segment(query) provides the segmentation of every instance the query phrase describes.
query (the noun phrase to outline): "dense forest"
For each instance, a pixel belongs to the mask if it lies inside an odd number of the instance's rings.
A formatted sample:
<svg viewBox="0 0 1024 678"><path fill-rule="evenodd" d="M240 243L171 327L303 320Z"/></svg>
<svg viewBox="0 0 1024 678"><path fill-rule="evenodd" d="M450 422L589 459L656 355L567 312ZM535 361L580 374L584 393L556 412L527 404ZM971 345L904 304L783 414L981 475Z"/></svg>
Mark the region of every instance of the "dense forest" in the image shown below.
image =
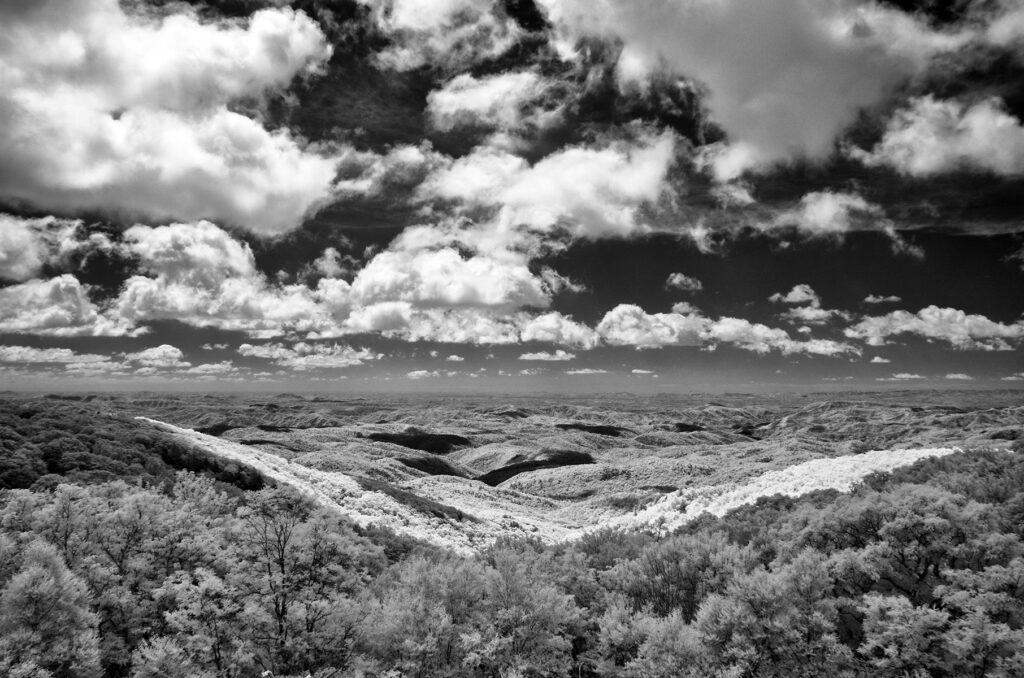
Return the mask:
<svg viewBox="0 0 1024 678"><path fill-rule="evenodd" d="M0 416L3 445L0 502L0 676L146 676L340 676L1024 676L1024 457L1013 451L972 451L923 461L888 474L871 475L851 493L819 492L798 498L770 497L719 518L706 516L670 534L605 530L556 546L526 540L500 542L473 557L448 552L378 529L363 529L283 488L265 485L241 469L216 467L115 417L78 419L58 402L52 408L18 408Z"/></svg>

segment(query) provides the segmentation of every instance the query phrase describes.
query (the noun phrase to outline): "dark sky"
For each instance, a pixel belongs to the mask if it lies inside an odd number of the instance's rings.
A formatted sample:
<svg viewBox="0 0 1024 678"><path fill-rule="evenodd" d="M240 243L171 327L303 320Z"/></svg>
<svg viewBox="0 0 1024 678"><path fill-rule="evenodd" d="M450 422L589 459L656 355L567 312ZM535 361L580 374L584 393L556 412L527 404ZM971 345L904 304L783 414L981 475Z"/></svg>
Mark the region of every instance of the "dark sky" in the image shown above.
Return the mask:
<svg viewBox="0 0 1024 678"><path fill-rule="evenodd" d="M1024 378L1024 2L1003 1L829 3L807 0L634 3L628 0L235 0L184 3L49 0L0 6L0 387L30 389L136 388L384 391L761 391L928 387L1014 388Z"/></svg>

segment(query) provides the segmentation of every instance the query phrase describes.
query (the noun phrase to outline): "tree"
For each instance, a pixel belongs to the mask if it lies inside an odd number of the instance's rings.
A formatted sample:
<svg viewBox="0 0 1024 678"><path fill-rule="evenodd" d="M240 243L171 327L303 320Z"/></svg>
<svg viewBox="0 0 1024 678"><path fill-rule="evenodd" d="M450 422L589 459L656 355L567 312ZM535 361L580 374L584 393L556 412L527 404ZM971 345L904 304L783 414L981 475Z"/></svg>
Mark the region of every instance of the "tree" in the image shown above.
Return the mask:
<svg viewBox="0 0 1024 678"><path fill-rule="evenodd" d="M908 676L946 675L945 668L947 660L944 650L945 643L944 634L949 622L949 615L945 611L915 606L905 597L869 594L864 597L861 609L864 615L864 630L865 638L859 650L879 676Z"/></svg>
<svg viewBox="0 0 1024 678"><path fill-rule="evenodd" d="M819 676L837 673L852 666L852 658L848 649L840 643L835 634L835 607L829 593L832 583L821 555L808 551L801 554L792 562L774 571L758 570L734 579L723 594L712 594L699 609L695 625L700 633L713 669L738 676Z"/></svg>
<svg viewBox="0 0 1024 678"><path fill-rule="evenodd" d="M36 667L57 678L86 678L100 675L99 646L96 615L90 611L90 600L85 584L69 571L53 547L38 540L27 547L21 569L4 587L0 597L0 669L26 671L28 667Z"/></svg>
<svg viewBox="0 0 1024 678"><path fill-rule="evenodd" d="M217 676L228 675L228 668L251 664L251 657L245 654L240 619L244 606L241 593L228 585L214 572L201 568L192 573L181 571L168 578L154 594L172 608L164 615L169 627L180 639L173 647L167 643L150 649L146 655L147 661L159 659L155 666L171 655L179 655L201 666L210 666ZM138 659L133 658L133 667Z"/></svg>
<svg viewBox="0 0 1024 678"><path fill-rule="evenodd" d="M645 549L636 560L622 562L611 571L607 577L614 587L624 592L632 603L635 610L647 609L659 616L665 616L677 610L686 622L692 621L700 604L710 593L722 591L735 575L751 570L757 562L753 550L730 543L724 534L715 532L709 535L684 535L670 537Z"/></svg>
<svg viewBox="0 0 1024 678"><path fill-rule="evenodd" d="M536 570L528 567L521 556L511 549L498 549L490 554L493 564L486 576L487 595L484 622L479 630L466 638L468 652L465 663L492 675L503 675L509 672L548 675L565 673L571 665L572 635L579 613L570 596L540 578Z"/></svg>
<svg viewBox="0 0 1024 678"><path fill-rule="evenodd" d="M133 652L131 678L214 678L214 674L200 669L194 664L186 651L170 638L161 637L143 643Z"/></svg>
<svg viewBox="0 0 1024 678"><path fill-rule="evenodd" d="M253 493L249 505L239 511L238 542L240 561L228 578L228 583L244 594L246 601L242 616L256 660L263 669L282 674L315 670L320 667L344 668L349 660L362 613L350 598L370 581L371 573L380 572L384 561L381 549L354 533L350 525L335 514L313 508L304 498L288 490L270 489Z"/></svg>
<svg viewBox="0 0 1024 678"><path fill-rule="evenodd" d="M365 647L389 666L401 670L409 676L433 676L456 675L462 672L467 650L464 638L472 634L484 621L484 606L487 589L487 570L481 563L460 557L434 557L416 556L395 566L375 583L380 600L364 625Z"/></svg>

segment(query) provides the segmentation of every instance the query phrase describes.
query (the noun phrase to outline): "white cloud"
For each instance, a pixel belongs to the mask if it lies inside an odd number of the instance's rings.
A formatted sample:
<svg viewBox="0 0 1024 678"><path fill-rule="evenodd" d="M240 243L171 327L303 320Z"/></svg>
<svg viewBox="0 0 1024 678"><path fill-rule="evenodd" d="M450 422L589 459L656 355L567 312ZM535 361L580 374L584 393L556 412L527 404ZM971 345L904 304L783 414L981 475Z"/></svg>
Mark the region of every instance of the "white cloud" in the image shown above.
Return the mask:
<svg viewBox="0 0 1024 678"><path fill-rule="evenodd" d="M0 278L20 282L37 276L45 264L58 264L63 257L83 245L75 237L80 221L66 220L49 217L37 219L26 219L7 214L0 213Z"/></svg>
<svg viewBox="0 0 1024 678"><path fill-rule="evenodd" d="M286 86L293 78L316 72L332 52L317 24L303 14L284 7L261 10L244 22L202 22L180 5L173 5L173 14L157 18L126 10L117 0L55 0L39 10L28 11L9 3L0 7L0 21L6 29L0 57L0 195L56 211L101 210L166 219L218 218L269 235L294 227L306 213L329 196L338 160L329 152L318 152L283 130L267 131L259 122L229 109L230 102Z"/></svg>
<svg viewBox="0 0 1024 678"><path fill-rule="evenodd" d="M135 226L124 232L125 251L138 258L141 274L127 278L114 306L118 317L133 325L150 320L177 320L196 326L245 331L253 335L277 336L287 328L307 331L335 325L332 310L346 310L347 282L325 278L315 291L303 285L271 285L257 269L250 247L209 222L193 224L174 224L159 227Z"/></svg>
<svg viewBox="0 0 1024 678"><path fill-rule="evenodd" d="M376 55L382 65L400 70L411 70L428 64L451 70L462 70L479 60L500 55L514 43L520 33L516 24L498 12L494 0L358 0L372 8L377 25L389 36L392 44Z"/></svg>
<svg viewBox="0 0 1024 678"><path fill-rule="evenodd" d="M479 147L471 154L455 161L451 167L434 175L421 189L424 195L457 201L461 204L498 210L492 228L501 233L522 226L538 233L551 233L561 227L577 238L596 238L631 235L646 230L638 212L642 204L656 202L665 190L665 178L675 159L676 137L669 133L656 134L646 133L633 142L614 142L602 147L568 147L548 156L531 166L521 158L490 147Z"/></svg>
<svg viewBox="0 0 1024 678"><path fill-rule="evenodd" d="M567 36L594 35L620 38L624 44L619 77L633 81L662 68L698 80L707 92L705 103L715 121L722 126L744 157L731 159L733 177L744 168L763 165L801 155L822 159L831 153L836 136L854 120L861 109L883 101L898 83L923 67L932 52L957 46L965 37L936 33L909 15L874 4L785 0L769 3L752 3L736 0L638 3L627 0L540 0L552 20Z"/></svg>
<svg viewBox="0 0 1024 678"><path fill-rule="evenodd" d="M385 336L394 336L410 341L431 341L443 343L486 344L513 344L519 341L519 318L513 315L502 315L486 309L464 308L433 308L416 311L410 315L407 327L390 332L384 332Z"/></svg>
<svg viewBox="0 0 1024 678"><path fill-rule="evenodd" d="M974 380L974 377L964 373L947 373L944 378L947 380L956 380L967 381Z"/></svg>
<svg viewBox="0 0 1024 678"><path fill-rule="evenodd" d="M160 368L186 368L192 365L184 360L184 353L178 348L168 344L163 344L158 346L148 348L138 352L125 354L126 360L136 362L145 367Z"/></svg>
<svg viewBox="0 0 1024 678"><path fill-rule="evenodd" d="M300 371L334 368L342 368L364 364L366 362L381 359L383 355L364 348L358 349L345 345L298 342L288 346L281 343L259 344L241 344L237 351L242 356L269 359L281 366Z"/></svg>
<svg viewBox="0 0 1024 678"><path fill-rule="evenodd" d="M140 333L137 329L97 307L88 297L86 288L72 275L65 274L48 280L32 280L0 289L0 333L31 334L58 336L121 336Z"/></svg>
<svg viewBox="0 0 1024 678"><path fill-rule="evenodd" d="M406 377L412 380L416 380L428 378L437 378L443 375L438 371L418 370L407 372Z"/></svg>
<svg viewBox="0 0 1024 678"><path fill-rule="evenodd" d="M891 377L876 378L876 381L910 381L927 379L924 376L912 373L893 373Z"/></svg>
<svg viewBox="0 0 1024 678"><path fill-rule="evenodd" d="M890 226L884 218L881 208L877 205L870 203L858 194L842 192L823 191L809 193L803 196L799 204L794 208L777 215L770 227L776 228L791 227L810 237L839 236L856 229L871 230L878 229L880 225L884 231Z"/></svg>
<svg viewBox="0 0 1024 678"><path fill-rule="evenodd" d="M891 360L880 356L874 356L870 361L871 364L887 364L891 363Z"/></svg>
<svg viewBox="0 0 1024 678"><path fill-rule="evenodd" d="M335 183L334 192L340 198L359 197L385 197L390 201L395 201L398 195L409 194L431 173L449 165L450 158L432 150L428 141L418 146L398 145L381 154L369 151L358 151L352 148L343 149L339 158L339 173L343 176Z"/></svg>
<svg viewBox="0 0 1024 678"><path fill-rule="evenodd" d="M586 368L570 370L563 372L567 375L588 375L607 374L607 370L602 369Z"/></svg>
<svg viewBox="0 0 1024 678"><path fill-rule="evenodd" d="M1001 378L1002 381L1009 381L1013 382L1018 381L1024 381L1024 372L1021 372L1010 375Z"/></svg>
<svg viewBox="0 0 1024 678"><path fill-rule="evenodd" d="M833 356L849 353L859 354L859 349L846 343L823 339L794 340L784 330L738 318L724 317L714 320L699 314L660 313L648 314L636 305L622 304L609 311L597 326L597 331L608 344L652 348L674 345L705 346L712 349L719 344L731 344L741 349L761 353L777 350L787 355L797 353Z"/></svg>
<svg viewBox="0 0 1024 678"><path fill-rule="evenodd" d="M631 373L635 375L651 375L655 373L651 370L641 369L631 369Z"/></svg>
<svg viewBox="0 0 1024 678"><path fill-rule="evenodd" d="M559 349L554 352L547 352L543 351L539 352L525 353L521 354L518 359L526 361L570 361L576 358L575 354Z"/></svg>
<svg viewBox="0 0 1024 678"><path fill-rule="evenodd" d="M779 316L795 324L821 325L835 318L849 319L850 315L844 311L833 309L825 309L821 307L821 300L817 293L807 284L797 284L786 294L776 293L770 296L769 300L776 303L803 304L786 310Z"/></svg>
<svg viewBox="0 0 1024 678"><path fill-rule="evenodd" d="M667 288L675 289L686 292L700 292L703 288L703 283L698 279L679 272L675 272L670 274L665 284Z"/></svg>
<svg viewBox="0 0 1024 678"><path fill-rule="evenodd" d="M1020 120L1007 113L998 99L990 99L970 106L954 101L942 101L926 96L912 101L909 107L898 111L891 120L882 139L870 152L854 149L851 154L869 166L885 165L912 176L924 177L965 168L980 169L1000 175L1018 175L1024 172L1024 129Z"/></svg>
<svg viewBox="0 0 1024 678"><path fill-rule="evenodd" d="M207 363L194 366L185 371L188 374L203 376L219 376L231 374L238 371L231 361L227 360L216 363Z"/></svg>
<svg viewBox="0 0 1024 678"><path fill-rule="evenodd" d="M336 247L327 247L320 256L312 262L312 268L321 275L330 278L338 278L349 271L343 264L342 256Z"/></svg>
<svg viewBox="0 0 1024 678"><path fill-rule="evenodd" d="M69 362L64 365L65 372L76 377L93 377L98 376L124 374L128 372L130 368L126 363L111 361L95 361Z"/></svg>
<svg viewBox="0 0 1024 678"><path fill-rule="evenodd" d="M462 74L448 82L440 89L430 93L427 98L427 113L434 128L443 131L449 131L460 126L481 126L516 132L528 124L543 126L555 120L558 112L546 113L537 103L548 88L541 76L531 71L521 71L498 74L478 79L467 73Z"/></svg>
<svg viewBox="0 0 1024 678"><path fill-rule="evenodd" d="M531 341L544 342L586 349L594 348L600 339L597 333L589 327L557 312L550 312L527 319L522 325L521 330L521 341Z"/></svg>
<svg viewBox="0 0 1024 678"><path fill-rule="evenodd" d="M702 333L707 325L707 319L696 315L683 315L676 313L662 313L648 314L638 306L630 304L621 304L606 313L596 328L603 340L612 345L622 345L640 348L655 348L672 345L682 345L699 346L702 342Z"/></svg>
<svg viewBox="0 0 1024 678"><path fill-rule="evenodd" d="M547 306L551 292L546 283L530 271L526 259L520 256L497 257L477 255L466 258L454 248L408 250L396 248L401 244L393 244L392 248L377 255L358 274L352 284L353 297L363 302L404 301L422 307L451 306L470 306L514 308L524 306Z"/></svg>
<svg viewBox="0 0 1024 678"><path fill-rule="evenodd" d="M743 319L724 317L712 323L704 333L704 338L709 341L731 344L739 348L763 354L776 349L785 355L800 353L828 356L836 356L848 353L859 354L859 349L846 343L823 339L792 340L784 330L769 327Z"/></svg>
<svg viewBox="0 0 1024 678"><path fill-rule="evenodd" d="M456 354L452 354L448 356L444 359L448 362L463 362L465 359L461 356Z"/></svg>
<svg viewBox="0 0 1024 678"><path fill-rule="evenodd" d="M886 296L870 294L863 301L868 304L896 303L902 300L900 296L892 295Z"/></svg>
<svg viewBox="0 0 1024 678"><path fill-rule="evenodd" d="M915 313L899 310L880 316L869 316L843 331L848 338L860 339L872 346L886 345L888 338L904 334L913 334L927 339L944 341L958 349L969 350L1010 350L1024 338L1024 321L1019 320L1010 324L995 322L982 315L968 314L961 310L931 305Z"/></svg>
<svg viewBox="0 0 1024 678"><path fill-rule="evenodd" d="M769 300L776 303L803 304L809 304L815 306L820 305L820 298L816 292L807 284L796 284L787 294L777 293L770 296Z"/></svg>
<svg viewBox="0 0 1024 678"><path fill-rule="evenodd" d="M15 363L44 363L67 364L101 363L110 361L110 357L106 355L94 354L80 354L70 349L64 348L48 348L44 349L15 345L0 346L0 362Z"/></svg>

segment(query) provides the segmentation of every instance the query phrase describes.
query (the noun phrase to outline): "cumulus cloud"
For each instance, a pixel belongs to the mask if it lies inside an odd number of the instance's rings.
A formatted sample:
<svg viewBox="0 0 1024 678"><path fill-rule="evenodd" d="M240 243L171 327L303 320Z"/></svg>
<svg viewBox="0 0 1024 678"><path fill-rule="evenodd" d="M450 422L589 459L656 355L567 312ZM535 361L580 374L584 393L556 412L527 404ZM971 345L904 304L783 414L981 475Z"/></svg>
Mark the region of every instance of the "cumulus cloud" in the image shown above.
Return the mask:
<svg viewBox="0 0 1024 678"><path fill-rule="evenodd" d="M76 232L82 222L51 217L36 219L27 219L7 214L0 214L0 279L21 282L37 276L45 264L58 264L62 258L83 245L76 237Z"/></svg>
<svg viewBox="0 0 1024 678"><path fill-rule="evenodd" d="M615 141L600 147L568 147L531 165L522 158L489 146L480 147L429 179L421 189L426 196L455 201L462 205L497 210L493 228L502 233L520 226L541 233L551 233L561 227L577 238L621 237L643 232L646 228L639 216L640 206L656 202L664 191L667 174L675 161L676 137L668 132L659 134L644 133L636 141Z"/></svg>
<svg viewBox="0 0 1024 678"><path fill-rule="evenodd" d="M778 303L799 304L807 304L815 306L820 306L820 298L810 285L806 284L796 284L789 292L784 295L780 293L775 293L769 297L770 301Z"/></svg>
<svg viewBox="0 0 1024 678"><path fill-rule="evenodd" d="M1001 377L1001 381L1008 381L1013 382L1020 381L1024 381L1024 372L1018 372L1020 373L1015 373L1007 376Z"/></svg>
<svg viewBox="0 0 1024 678"><path fill-rule="evenodd" d="M631 373L635 375L651 375L655 373L651 370L641 369L631 369Z"/></svg>
<svg viewBox="0 0 1024 678"><path fill-rule="evenodd" d="M443 343L478 344L513 344L519 341L519 319L514 315L499 314L490 310L469 308L433 308L416 311L410 315L406 328L391 332L385 331L383 335L397 337L410 341L431 341Z"/></svg>
<svg viewBox="0 0 1024 678"><path fill-rule="evenodd" d="M366 302L402 301L425 307L448 306L470 306L514 308L524 306L547 306L551 291L546 282L531 272L524 257L512 255L501 257L478 255L466 258L454 248L428 249L403 249L400 243L377 255L359 272L352 284L353 298Z"/></svg>
<svg viewBox="0 0 1024 678"><path fill-rule="evenodd" d="M580 369L568 370L564 372L567 375L587 375L608 374L607 370L602 369L588 368L582 368Z"/></svg>
<svg viewBox="0 0 1024 678"><path fill-rule="evenodd" d="M434 370L414 370L406 373L406 378L413 380L418 380L428 378L437 378L442 376L441 372Z"/></svg>
<svg viewBox="0 0 1024 678"><path fill-rule="evenodd" d="M982 315L968 314L961 310L931 305L915 313L899 310L880 316L868 316L845 330L844 334L849 338L860 339L872 346L885 345L891 337L907 334L914 335L931 340L943 341L958 349L967 350L1010 350L1024 338L1024 320L1008 324L993 321Z"/></svg>
<svg viewBox="0 0 1024 678"><path fill-rule="evenodd" d="M466 359L461 356L456 354L452 354L448 356L444 359L448 362L462 362Z"/></svg>
<svg viewBox="0 0 1024 678"><path fill-rule="evenodd" d="M517 25L500 11L496 0L358 0L371 7L377 26L390 37L392 44L376 55L382 65L399 70L415 69L428 64L448 70L461 70L484 58L498 56L511 47L521 34Z"/></svg>
<svg viewBox="0 0 1024 678"><path fill-rule="evenodd" d="M797 284L786 294L776 293L770 296L769 300L776 303L797 304L799 305L788 309L779 316L795 324L820 325L836 318L849 319L850 315L843 311L835 309L825 309L821 307L821 300L817 293L807 284Z"/></svg>
<svg viewBox="0 0 1024 678"><path fill-rule="evenodd" d="M559 349L553 352L544 352L546 351L525 353L521 354L518 359L525 361L570 361L576 358L575 354Z"/></svg>
<svg viewBox="0 0 1024 678"><path fill-rule="evenodd" d="M685 292L698 292L703 290L703 283L698 279L679 272L672 272L669 276L665 284L667 288L679 290Z"/></svg>
<svg viewBox="0 0 1024 678"><path fill-rule="evenodd" d="M281 366L300 371L333 368L343 368L353 366L380 359L384 356L365 348L357 349L347 345L297 342L290 346L280 343L258 344L241 344L237 351L242 356L268 359Z"/></svg>
<svg viewBox="0 0 1024 678"><path fill-rule="evenodd" d="M116 0L54 0L26 9L20 4L0 5L0 21L6 28L0 57L0 195L56 211L97 210L168 219L217 218L266 234L275 234L292 227L330 194L338 160L330 152L318 152L285 130L268 131L259 122L229 109L230 102L284 87L296 77L316 72L332 52L318 26L304 14L283 7L261 10L245 21L203 22L181 5L173 5L174 13L161 17L130 10Z"/></svg>
<svg viewBox="0 0 1024 678"><path fill-rule="evenodd" d="M607 344L651 348L678 345L703 346L712 349L721 344L729 344L741 349L761 353L777 350L784 354L802 353L831 356L848 353L859 354L859 349L847 343L824 339L793 340L785 330L738 318L724 317L714 320L697 313L681 314L676 312L648 314L636 305L622 304L607 312L596 329Z"/></svg>
<svg viewBox="0 0 1024 678"><path fill-rule="evenodd" d="M882 139L871 151L852 149L850 154L869 166L888 166L905 175L924 177L962 169L982 170L1000 175L1013 176L1024 173L1024 129L1020 120L1006 112L1000 100L990 99L968 106L960 102L937 100L929 95L913 100L908 107L897 112L889 123Z"/></svg>
<svg viewBox="0 0 1024 678"><path fill-rule="evenodd" d="M854 193L824 191L807 193L795 208L779 214L773 222L772 227L791 227L811 237L824 236L840 236L854 229L876 229L883 218L881 207L867 201L861 196Z"/></svg>
<svg viewBox="0 0 1024 678"><path fill-rule="evenodd" d="M672 345L682 345L699 346L702 342L702 332L706 329L707 319L696 315L684 315L676 313L660 313L648 314L639 306L632 304L621 304L606 313L596 328L603 340L611 345L632 346L639 348L655 348Z"/></svg>
<svg viewBox="0 0 1024 678"><path fill-rule="evenodd" d="M895 224L885 216L884 211L880 206L869 202L857 193L826 191L805 194L797 205L778 214L771 220L757 225L760 230L765 231L784 229L793 229L798 234L807 238L830 238L842 240L845 234L854 231L876 231L886 234L892 242L893 251L921 258L924 254L923 250L909 243L896 231Z"/></svg>
<svg viewBox="0 0 1024 678"><path fill-rule="evenodd" d="M178 348L168 344L164 344L148 348L138 352L125 354L126 360L138 363L144 367L159 368L182 368L191 367L190 363L183 360L184 356L183 352Z"/></svg>
<svg viewBox="0 0 1024 678"><path fill-rule="evenodd" d="M974 377L964 373L949 373L944 376L944 379L948 380L965 381L969 381L974 380Z"/></svg>
<svg viewBox="0 0 1024 678"><path fill-rule="evenodd" d="M724 317L710 324L704 334L705 340L733 345L739 348L761 354L776 350L785 355L800 353L827 356L836 356L846 354L859 354L860 350L849 344L826 339L793 340L784 330L770 327L743 319Z"/></svg>
<svg viewBox="0 0 1024 678"><path fill-rule="evenodd" d="M238 372L238 368L229 360L213 363L207 363L193 366L184 371L187 374L202 377L220 377Z"/></svg>
<svg viewBox="0 0 1024 678"><path fill-rule="evenodd" d="M595 347L600 339L596 331L587 326L557 312L549 312L526 319L521 326L521 341L531 341L544 342L574 347L582 349L589 349Z"/></svg>
<svg viewBox="0 0 1024 678"><path fill-rule="evenodd" d="M287 329L308 331L334 325L330 304L341 304L349 286L342 280L324 279L315 291L303 285L272 285L257 269L250 247L211 223L202 221L194 224L181 223L158 227L134 226L124 233L124 250L139 261L140 274L128 277L114 305L114 312L123 321L134 325L151 320L177 320L194 326L241 330L257 335L277 336Z"/></svg>
<svg viewBox="0 0 1024 678"><path fill-rule="evenodd" d="M818 159L831 154L836 136L855 119L859 110L882 101L903 78L921 69L931 53L959 45L964 38L935 33L909 15L874 4L790 0L768 3L752 3L735 0L638 3L624 0L540 0L552 20L569 39L589 34L621 39L620 78L643 81L643 77L662 68L698 80L706 90L705 102L714 120L724 128L737 152L732 153L730 172L719 171L720 176L802 155Z"/></svg>
<svg viewBox="0 0 1024 678"><path fill-rule="evenodd" d="M386 337L412 342L423 341L479 345L512 344L523 342L541 342L583 349L594 348L601 339L593 329L556 312L548 312L537 315L524 311L512 311L507 309L467 306L416 307L404 301L378 303L353 307L348 315L334 331L314 332L309 336L327 337L342 334L379 333Z"/></svg>
<svg viewBox="0 0 1024 678"><path fill-rule="evenodd" d="M875 379L878 381L905 381L922 380L927 378L921 375L913 373L895 373L890 377L882 377Z"/></svg>
<svg viewBox="0 0 1024 678"><path fill-rule="evenodd" d="M874 356L870 361L871 364L887 364L891 363L891 360L880 356Z"/></svg>
<svg viewBox="0 0 1024 678"><path fill-rule="evenodd" d="M533 71L521 71L476 78L469 74L462 74L449 81L441 88L430 93L427 98L427 114L433 127L442 131L450 131L458 127L484 127L507 131L518 131L526 126L545 127L558 119L558 109L546 110L539 102L548 86L542 77Z"/></svg>
<svg viewBox="0 0 1024 678"><path fill-rule="evenodd" d="M110 361L110 356L98 354L81 354L66 348L38 348L15 345L0 346L0 362L13 363L35 363L68 364L102 363Z"/></svg>
<svg viewBox="0 0 1024 678"><path fill-rule="evenodd" d="M30 280L20 284L0 288L0 333L33 334L56 336L119 336L140 334L141 330L97 306L89 299L86 288L73 275L65 274L54 278L43 280Z"/></svg>
<svg viewBox="0 0 1024 678"><path fill-rule="evenodd" d="M382 153L345 148L340 150L338 173L342 176L334 185L334 194L340 198L381 198L393 202L412 194L414 190L429 174L450 164L449 158L433 150L427 142L418 146L408 145L398 145Z"/></svg>
<svg viewBox="0 0 1024 678"><path fill-rule="evenodd" d="M327 247L320 256L313 261L311 266L312 270L325 277L332 278L338 278L350 271L349 266L352 262L342 256L336 247Z"/></svg>

